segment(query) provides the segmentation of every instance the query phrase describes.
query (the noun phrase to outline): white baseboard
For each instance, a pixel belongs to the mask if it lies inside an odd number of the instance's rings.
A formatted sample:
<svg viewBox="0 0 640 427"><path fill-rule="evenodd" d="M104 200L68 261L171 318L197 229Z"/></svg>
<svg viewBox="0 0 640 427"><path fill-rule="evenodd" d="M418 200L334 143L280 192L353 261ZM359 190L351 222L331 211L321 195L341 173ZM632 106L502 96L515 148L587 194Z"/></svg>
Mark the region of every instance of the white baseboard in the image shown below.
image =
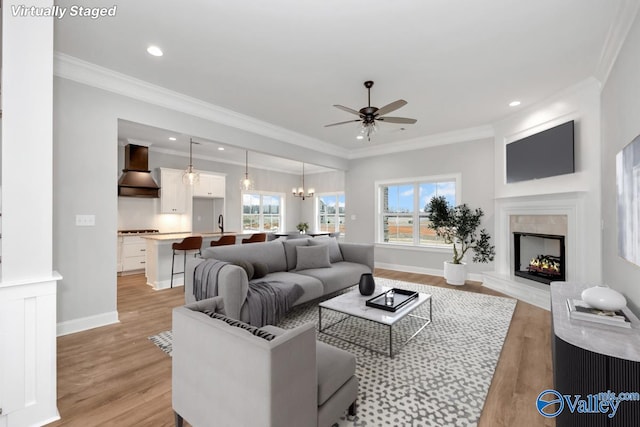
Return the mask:
<svg viewBox="0 0 640 427"><path fill-rule="evenodd" d="M117 310L112 312L105 313L57 323L57 336L61 336L112 324L119 323L118 314Z"/></svg>
<svg viewBox="0 0 640 427"><path fill-rule="evenodd" d="M444 277L444 270L440 269L436 269L413 266L407 265L403 265L384 263L376 262L374 267L379 268L393 270L411 273L423 274ZM476 273L467 273L467 279L469 280L481 282L483 281L483 275Z"/></svg>

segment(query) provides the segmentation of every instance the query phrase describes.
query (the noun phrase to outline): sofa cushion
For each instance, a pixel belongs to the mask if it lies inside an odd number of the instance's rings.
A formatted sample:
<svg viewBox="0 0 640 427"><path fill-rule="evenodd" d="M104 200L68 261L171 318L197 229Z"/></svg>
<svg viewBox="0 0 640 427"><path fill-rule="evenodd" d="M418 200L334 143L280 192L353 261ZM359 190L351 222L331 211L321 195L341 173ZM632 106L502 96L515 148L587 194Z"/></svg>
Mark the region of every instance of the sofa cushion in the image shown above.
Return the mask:
<svg viewBox="0 0 640 427"><path fill-rule="evenodd" d="M224 322L230 326L239 328L249 332L253 335L266 340L269 341L273 340L276 336L276 335L262 329L228 317L211 310L205 310L204 313L213 318Z"/></svg>
<svg viewBox="0 0 640 427"><path fill-rule="evenodd" d="M348 287L359 283L360 276L364 273L372 273L368 266L361 264L344 261L331 264L332 269L322 268L310 269L297 271L298 274L310 276L320 280L323 284L324 288L324 294L328 294Z"/></svg>
<svg viewBox="0 0 640 427"><path fill-rule="evenodd" d="M331 267L331 264L329 254L329 247L325 245L320 246L300 246L296 247L297 255L296 271L310 269L327 268Z"/></svg>
<svg viewBox="0 0 640 427"><path fill-rule="evenodd" d="M262 278L266 276L269 272L268 266L266 263L260 262L254 262L253 265L254 271L253 278L256 279Z"/></svg>
<svg viewBox="0 0 640 427"><path fill-rule="evenodd" d="M287 271L296 269L297 261L297 246L307 246L310 239L308 238L303 238L283 241L283 243L286 259Z"/></svg>
<svg viewBox="0 0 640 427"><path fill-rule="evenodd" d="M337 239L331 237L325 236L321 236L309 240L309 246L318 246L325 245L329 247L329 252L330 262L333 263L344 261Z"/></svg>
<svg viewBox="0 0 640 427"><path fill-rule="evenodd" d="M316 356L318 389L318 406L323 404L343 385L355 374L356 364L356 357L352 354L344 350L340 349L317 340L316 345Z"/></svg>
<svg viewBox="0 0 640 427"><path fill-rule="evenodd" d="M286 271L287 267L283 243L284 241L276 241L247 244L221 246L205 248L202 252L202 258L213 258L225 261L232 262L239 260L244 260L252 263L261 262L266 263L270 272L282 271Z"/></svg>
<svg viewBox="0 0 640 427"><path fill-rule="evenodd" d="M296 305L321 297L324 293L324 288L323 284L319 279L309 276L299 274L292 272L277 272L271 273L264 277L264 280L268 280L281 281L287 283L295 283L303 288L304 294L293 304Z"/></svg>

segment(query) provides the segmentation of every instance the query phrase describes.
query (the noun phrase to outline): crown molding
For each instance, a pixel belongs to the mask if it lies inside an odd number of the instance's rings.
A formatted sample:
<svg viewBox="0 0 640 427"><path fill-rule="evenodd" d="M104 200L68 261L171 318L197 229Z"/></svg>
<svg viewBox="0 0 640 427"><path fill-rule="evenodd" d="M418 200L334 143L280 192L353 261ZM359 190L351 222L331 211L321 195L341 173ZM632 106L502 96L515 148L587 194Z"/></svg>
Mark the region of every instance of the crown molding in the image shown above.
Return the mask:
<svg viewBox="0 0 640 427"><path fill-rule="evenodd" d="M640 8L640 1L636 0L623 0L611 25L600 56L594 75L604 86L614 65L621 49L631 28Z"/></svg>
<svg viewBox="0 0 640 427"><path fill-rule="evenodd" d="M54 52L54 75L83 84L166 108L267 137L316 151L331 153L339 157L348 158L348 150L337 146L236 112L144 81L97 65L60 52Z"/></svg>
<svg viewBox="0 0 640 427"><path fill-rule="evenodd" d="M369 146L352 150L349 155L349 159L363 158L421 149L437 146L451 144L488 138L493 138L495 134L493 126L489 125L435 134L418 138L379 145Z"/></svg>

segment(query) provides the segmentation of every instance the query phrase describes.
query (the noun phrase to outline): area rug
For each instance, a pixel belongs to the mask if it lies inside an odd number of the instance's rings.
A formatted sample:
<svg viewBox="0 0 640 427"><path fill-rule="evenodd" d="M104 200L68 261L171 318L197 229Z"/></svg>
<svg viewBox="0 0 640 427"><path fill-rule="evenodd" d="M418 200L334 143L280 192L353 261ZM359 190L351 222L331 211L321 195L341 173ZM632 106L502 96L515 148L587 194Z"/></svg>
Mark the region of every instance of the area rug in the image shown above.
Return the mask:
<svg viewBox="0 0 640 427"><path fill-rule="evenodd" d="M320 340L352 352L357 358L356 374L360 380L357 415L354 421L340 420L339 426L472 426L477 425L517 300L386 279L376 278L376 284L427 293L433 296L432 314L433 322L391 358L331 336L319 333ZM374 343L384 344L388 338L386 329L367 321L351 318L339 325L340 333L351 338L360 337L370 346ZM278 326L285 328L292 328L307 322L318 323L318 309L316 303L296 306ZM394 328L394 341L405 341L419 326L413 318L407 318ZM149 338L168 354L171 350L170 331ZM415 310L415 314L428 317L429 303ZM325 319L327 311L323 311L323 324Z"/></svg>

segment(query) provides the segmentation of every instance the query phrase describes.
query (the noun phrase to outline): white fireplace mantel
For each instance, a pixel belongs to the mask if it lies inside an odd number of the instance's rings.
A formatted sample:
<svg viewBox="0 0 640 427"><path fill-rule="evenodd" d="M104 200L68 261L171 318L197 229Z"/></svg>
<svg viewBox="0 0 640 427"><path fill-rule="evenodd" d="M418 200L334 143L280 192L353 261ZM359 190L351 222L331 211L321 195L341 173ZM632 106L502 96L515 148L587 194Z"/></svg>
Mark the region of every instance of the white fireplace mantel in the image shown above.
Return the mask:
<svg viewBox="0 0 640 427"><path fill-rule="evenodd" d="M500 198L495 200L495 244L496 250L495 271L485 273L483 284L492 289L499 291L548 310L550 306L549 295L549 286L516 277L511 270L514 256L514 251L510 225L510 217L514 215L565 215L567 219L567 235L565 240L566 250L566 281L587 282L585 275L587 262L586 239L587 234L585 217L585 200L586 192L571 192L545 195ZM591 232L600 233L599 229Z"/></svg>

